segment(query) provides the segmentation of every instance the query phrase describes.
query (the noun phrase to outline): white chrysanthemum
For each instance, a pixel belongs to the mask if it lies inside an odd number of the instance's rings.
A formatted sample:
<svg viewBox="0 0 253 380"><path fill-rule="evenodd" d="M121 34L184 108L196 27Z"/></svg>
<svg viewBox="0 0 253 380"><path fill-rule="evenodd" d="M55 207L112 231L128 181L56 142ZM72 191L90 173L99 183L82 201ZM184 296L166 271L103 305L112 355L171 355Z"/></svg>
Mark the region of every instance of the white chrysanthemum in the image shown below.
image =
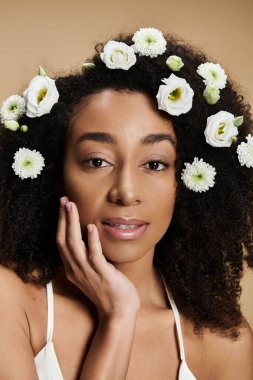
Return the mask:
<svg viewBox="0 0 253 380"><path fill-rule="evenodd" d="M28 88L24 91L23 95L26 100L27 104L27 110L26 115L32 118L41 116L50 112L54 104L58 102L59 94L55 84L55 80L52 79L47 76L41 75L36 75L30 82Z"/></svg>
<svg viewBox="0 0 253 380"><path fill-rule="evenodd" d="M208 144L214 147L230 147L235 138L238 134L238 128L234 124L235 119L234 115L226 111L221 111L207 118L207 124L206 128L204 132L205 137Z"/></svg>
<svg viewBox="0 0 253 380"><path fill-rule="evenodd" d="M188 112L192 107L192 102L194 93L192 89L185 79L177 77L172 73L169 78L165 78L161 81L166 85L160 85L158 92L156 96L158 103L158 108L163 110L172 115L177 116Z"/></svg>
<svg viewBox="0 0 253 380"><path fill-rule="evenodd" d="M253 136L249 134L246 138L247 140L247 142L242 142L239 146L238 144L237 150L238 158L241 165L242 166L244 165L249 168L253 168Z"/></svg>
<svg viewBox="0 0 253 380"><path fill-rule="evenodd" d="M113 69L120 69L127 70L136 63L136 56L133 48L122 42L114 41L108 41L104 47L104 51L100 54L101 60L105 63L108 68Z"/></svg>
<svg viewBox="0 0 253 380"><path fill-rule="evenodd" d="M199 159L195 156L193 163L185 163L185 167L182 171L181 178L187 188L193 191L198 192L203 192L207 191L211 187L213 187L215 182L214 180L216 173L215 168L209 164L203 161L203 159Z"/></svg>
<svg viewBox="0 0 253 380"><path fill-rule="evenodd" d="M225 88L227 79L227 75L225 73L224 69L218 63L216 64L211 62L211 63L207 62L202 64L198 66L197 71L198 74L203 78L204 78L204 82L207 86L209 85L213 85L217 87L218 89L222 89Z"/></svg>
<svg viewBox="0 0 253 380"><path fill-rule="evenodd" d="M26 106L25 99L22 97L18 95L12 95L3 102L1 109L1 122L3 123L4 121L13 120L17 120L24 114L26 110Z"/></svg>
<svg viewBox="0 0 253 380"><path fill-rule="evenodd" d="M36 150L32 150L25 148L21 148L15 153L14 158L14 162L12 165L12 167L16 175L18 175L21 179L32 178L36 178L40 173L45 165L43 156L38 152Z"/></svg>
<svg viewBox="0 0 253 380"><path fill-rule="evenodd" d="M159 30L155 28L142 28L135 32L135 33L132 39L134 43L133 47L135 52L138 52L140 55L145 56L150 56L151 58L156 57L159 55L163 54L166 50L167 41L165 39L162 32Z"/></svg>

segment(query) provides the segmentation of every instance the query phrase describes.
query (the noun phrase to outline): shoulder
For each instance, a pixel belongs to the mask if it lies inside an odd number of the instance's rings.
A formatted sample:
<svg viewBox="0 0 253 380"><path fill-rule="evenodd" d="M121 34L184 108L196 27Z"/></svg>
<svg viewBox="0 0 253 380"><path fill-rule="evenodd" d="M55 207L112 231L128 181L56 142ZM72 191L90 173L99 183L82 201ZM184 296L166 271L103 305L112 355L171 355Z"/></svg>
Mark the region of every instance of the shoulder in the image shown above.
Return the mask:
<svg viewBox="0 0 253 380"><path fill-rule="evenodd" d="M253 369L253 333L248 323L245 320L243 324L238 330L240 336L236 339L221 336L216 333L209 332L205 333L205 338L208 355L212 362L212 370L215 379L220 380L225 378L234 379L248 380L252 379Z"/></svg>
<svg viewBox="0 0 253 380"><path fill-rule="evenodd" d="M204 329L200 335L196 335L194 331L194 327L193 323L185 318L181 317L187 361L194 373L195 373L202 378L220 380L228 379L233 380L252 380L253 368L253 333L248 323L244 321L243 325L239 327L238 331L239 335L237 339L233 339L211 331L208 329Z"/></svg>
<svg viewBox="0 0 253 380"><path fill-rule="evenodd" d="M0 302L1 306L0 311L0 319L2 325L12 324L19 321L20 322L22 318L25 322L25 308L24 306L26 302L27 297L27 293L25 285L23 282L13 270L0 265Z"/></svg>

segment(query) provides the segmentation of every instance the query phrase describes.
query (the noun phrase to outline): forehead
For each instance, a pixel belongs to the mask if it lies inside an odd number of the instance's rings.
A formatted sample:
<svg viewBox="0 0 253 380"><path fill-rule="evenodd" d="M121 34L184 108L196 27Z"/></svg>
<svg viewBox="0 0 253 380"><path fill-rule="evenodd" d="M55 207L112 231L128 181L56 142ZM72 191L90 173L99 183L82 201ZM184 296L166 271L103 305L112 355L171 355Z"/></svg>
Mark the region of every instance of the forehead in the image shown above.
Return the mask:
<svg viewBox="0 0 253 380"><path fill-rule="evenodd" d="M166 117L163 111L158 110L156 100L143 93L139 92L118 91L110 89L106 89L98 93L90 95L79 104L72 120L68 138L74 142L83 132L95 132L97 131L111 133L118 136L119 139L126 139L128 135L132 139L152 133L170 133L175 139L175 134L173 129L173 125L170 119Z"/></svg>

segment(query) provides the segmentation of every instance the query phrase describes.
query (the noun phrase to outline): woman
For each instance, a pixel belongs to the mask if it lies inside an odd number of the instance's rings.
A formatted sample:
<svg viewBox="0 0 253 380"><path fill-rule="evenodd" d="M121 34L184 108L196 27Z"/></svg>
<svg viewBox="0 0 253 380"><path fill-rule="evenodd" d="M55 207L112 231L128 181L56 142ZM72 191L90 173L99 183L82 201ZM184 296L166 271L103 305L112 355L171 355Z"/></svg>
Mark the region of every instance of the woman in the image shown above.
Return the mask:
<svg viewBox="0 0 253 380"><path fill-rule="evenodd" d="M244 259L253 267L252 230L252 191L253 187L252 122L248 109L219 64L208 62L206 57L195 49L153 28L142 28L133 35L123 36L96 46L96 55L84 65L82 71L52 80L42 68L21 96L10 97L3 104L1 111L2 126L1 131L1 285L0 290L1 312L0 376L2 380L15 379L64 380L81 379L141 379L218 380L233 379L250 380L253 376L253 344L252 333L240 310L239 301Z"/></svg>

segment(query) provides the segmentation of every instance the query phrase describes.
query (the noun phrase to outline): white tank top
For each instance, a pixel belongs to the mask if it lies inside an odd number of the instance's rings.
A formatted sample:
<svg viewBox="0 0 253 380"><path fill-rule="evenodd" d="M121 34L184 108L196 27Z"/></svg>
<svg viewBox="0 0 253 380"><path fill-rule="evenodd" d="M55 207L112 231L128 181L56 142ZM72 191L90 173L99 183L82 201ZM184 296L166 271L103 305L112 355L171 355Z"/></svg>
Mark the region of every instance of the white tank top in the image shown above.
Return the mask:
<svg viewBox="0 0 253 380"><path fill-rule="evenodd" d="M34 358L38 376L39 380L64 380L57 358L55 351L54 346L52 339L53 335L54 317L53 291L52 286L52 281L47 284L48 319L47 330L47 343L38 354ZM178 376L178 380L197 380L188 367L186 361L185 351L184 346L181 326L179 313L172 296L167 286L164 278L162 274L161 274L165 287L166 292L174 315L175 320L180 352L180 357L181 361Z"/></svg>

